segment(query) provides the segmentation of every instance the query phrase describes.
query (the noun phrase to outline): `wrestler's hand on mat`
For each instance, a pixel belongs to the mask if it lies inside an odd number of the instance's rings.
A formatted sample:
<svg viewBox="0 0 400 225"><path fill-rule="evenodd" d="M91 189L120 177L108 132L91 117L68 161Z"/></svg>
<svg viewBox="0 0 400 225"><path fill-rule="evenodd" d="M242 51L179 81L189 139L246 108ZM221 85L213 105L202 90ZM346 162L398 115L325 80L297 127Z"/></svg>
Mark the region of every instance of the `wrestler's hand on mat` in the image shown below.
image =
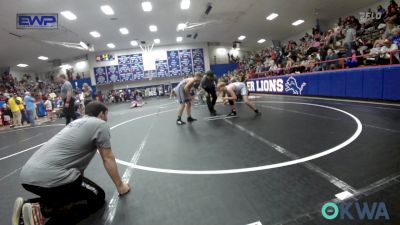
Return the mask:
<svg viewBox="0 0 400 225"><path fill-rule="evenodd" d="M119 196L123 196L130 192L130 188L128 184L124 182L119 186L118 185L117 190L119 194Z"/></svg>

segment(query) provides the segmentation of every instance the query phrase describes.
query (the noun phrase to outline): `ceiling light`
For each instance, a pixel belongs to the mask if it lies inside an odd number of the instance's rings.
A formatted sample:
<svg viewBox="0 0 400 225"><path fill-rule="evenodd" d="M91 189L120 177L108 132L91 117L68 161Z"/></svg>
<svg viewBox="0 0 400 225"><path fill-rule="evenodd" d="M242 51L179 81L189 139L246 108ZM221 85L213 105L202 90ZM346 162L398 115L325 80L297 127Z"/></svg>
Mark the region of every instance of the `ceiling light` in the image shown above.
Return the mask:
<svg viewBox="0 0 400 225"><path fill-rule="evenodd" d="M298 20L292 23L293 26L297 26L305 22L303 21L305 20Z"/></svg>
<svg viewBox="0 0 400 225"><path fill-rule="evenodd" d="M143 11L148 12L152 11L152 6L151 2L147 1L143 2L142 3L142 7Z"/></svg>
<svg viewBox="0 0 400 225"><path fill-rule="evenodd" d="M183 30L182 31L187 27L186 23L179 23L177 27L177 31Z"/></svg>
<svg viewBox="0 0 400 225"><path fill-rule="evenodd" d="M243 35L242 35L238 37L238 40L242 40L241 41L245 39L247 37Z"/></svg>
<svg viewBox="0 0 400 225"><path fill-rule="evenodd" d="M38 59L43 60L48 60L48 57L44 56L39 56Z"/></svg>
<svg viewBox="0 0 400 225"><path fill-rule="evenodd" d="M160 39L154 39L154 43L157 44L161 43L160 42Z"/></svg>
<svg viewBox="0 0 400 225"><path fill-rule="evenodd" d="M81 62L77 62L75 66L79 69L84 69L86 66L86 61L79 61Z"/></svg>
<svg viewBox="0 0 400 225"><path fill-rule="evenodd" d="M129 30L126 28L121 28L118 30L122 33L121 34L125 35L129 34Z"/></svg>
<svg viewBox="0 0 400 225"><path fill-rule="evenodd" d="M349 198L353 196L353 194L347 191L344 191L344 192L337 194L334 196L340 200L344 200Z"/></svg>
<svg viewBox="0 0 400 225"><path fill-rule="evenodd" d="M70 20L76 20L77 18L75 14L74 14L70 11L62 11L61 14L62 15L67 19Z"/></svg>
<svg viewBox="0 0 400 225"><path fill-rule="evenodd" d="M19 64L16 66L20 67L24 68L22 67L27 67L29 65L25 64Z"/></svg>
<svg viewBox="0 0 400 225"><path fill-rule="evenodd" d="M133 46L138 46L138 42L136 41L132 41L129 43Z"/></svg>
<svg viewBox="0 0 400 225"><path fill-rule="evenodd" d="M108 48L112 48L112 49L116 47L113 43L108 43L107 46Z"/></svg>
<svg viewBox="0 0 400 225"><path fill-rule="evenodd" d="M217 50L217 54L221 55L225 55L227 52L228 51L224 48L217 48L216 52Z"/></svg>
<svg viewBox="0 0 400 225"><path fill-rule="evenodd" d="M267 17L266 18L266 19L271 21L272 20L276 18L277 16L278 18L278 14L274 13L272 13Z"/></svg>
<svg viewBox="0 0 400 225"><path fill-rule="evenodd" d="M150 25L149 28L151 32L156 32L158 30L156 25Z"/></svg>
<svg viewBox="0 0 400 225"><path fill-rule="evenodd" d="M177 37L176 40L178 42L182 42L183 40L183 38L181 37Z"/></svg>
<svg viewBox="0 0 400 225"><path fill-rule="evenodd" d="M100 37L101 36L100 33L96 32L98 31L93 31L89 33L91 34L90 35L96 38Z"/></svg>
<svg viewBox="0 0 400 225"><path fill-rule="evenodd" d="M101 10L107 15L114 15L114 12L112 8L110 7L112 6L107 5L103 5L102 7L101 5Z"/></svg>
<svg viewBox="0 0 400 225"><path fill-rule="evenodd" d="M81 41L79 44L83 49L88 50L89 48L87 44Z"/></svg>
<svg viewBox="0 0 400 225"><path fill-rule="evenodd" d="M267 40L263 39L261 39L257 41L259 44L263 43Z"/></svg>
<svg viewBox="0 0 400 225"><path fill-rule="evenodd" d="M189 9L190 5L190 0L181 0L181 5L180 5L182 10L184 10Z"/></svg>
<svg viewBox="0 0 400 225"><path fill-rule="evenodd" d="M67 69L71 69L72 67L72 66L68 64L63 64L65 65L61 65L60 68L66 70Z"/></svg>

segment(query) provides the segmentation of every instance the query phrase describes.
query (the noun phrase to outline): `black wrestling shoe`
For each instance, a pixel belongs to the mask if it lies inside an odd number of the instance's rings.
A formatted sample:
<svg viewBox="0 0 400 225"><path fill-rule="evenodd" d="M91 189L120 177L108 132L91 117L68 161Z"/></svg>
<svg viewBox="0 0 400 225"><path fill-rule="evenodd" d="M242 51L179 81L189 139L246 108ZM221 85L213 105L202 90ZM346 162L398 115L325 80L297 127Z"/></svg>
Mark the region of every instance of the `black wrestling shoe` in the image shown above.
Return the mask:
<svg viewBox="0 0 400 225"><path fill-rule="evenodd" d="M217 114L218 113L214 110L210 112L211 116L216 116Z"/></svg>
<svg viewBox="0 0 400 225"><path fill-rule="evenodd" d="M176 121L177 125L183 125L187 123L182 121L182 120L178 120Z"/></svg>
<svg viewBox="0 0 400 225"><path fill-rule="evenodd" d="M238 115L237 114L237 112L236 111L232 111L231 113L226 116L230 117Z"/></svg>
<svg viewBox="0 0 400 225"><path fill-rule="evenodd" d="M192 122L197 121L197 119L190 117L188 117L187 120L187 122Z"/></svg>

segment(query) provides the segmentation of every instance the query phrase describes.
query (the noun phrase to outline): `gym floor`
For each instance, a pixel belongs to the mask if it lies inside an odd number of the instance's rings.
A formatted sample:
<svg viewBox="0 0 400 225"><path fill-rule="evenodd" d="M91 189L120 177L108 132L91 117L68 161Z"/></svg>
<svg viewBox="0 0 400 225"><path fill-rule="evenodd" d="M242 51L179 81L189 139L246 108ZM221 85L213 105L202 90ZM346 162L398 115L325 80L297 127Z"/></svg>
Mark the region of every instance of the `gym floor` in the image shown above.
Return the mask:
<svg viewBox="0 0 400 225"><path fill-rule="evenodd" d="M111 130L113 151L118 159L120 173L132 188L131 193L121 199L116 196L115 189L102 164L100 157L96 155L84 175L98 184L106 191L108 205L100 212L93 215L80 224L190 225L214 225L218 224L243 225L259 222L264 225L295 224L400 224L400 105L326 99L280 96L258 96L254 99L263 116L256 116L245 104L238 104L238 116L233 118L210 117L206 106L194 106L192 115L199 121L181 126L175 124L178 103L167 98L151 100L142 108L130 109L128 102L109 106L109 123ZM13 203L17 196L33 197L20 186L18 178L21 167L39 146L63 128L64 119L41 126L0 132L0 142L4 143L0 149L0 190L2 194L0 209L0 224L6 224L10 221ZM384 202L391 220L368 221L335 219L331 221L324 219L321 214L321 206L328 201L341 202L334 196L343 192L352 194L345 202ZM221 116L229 113L229 106L217 105L216 110Z"/></svg>

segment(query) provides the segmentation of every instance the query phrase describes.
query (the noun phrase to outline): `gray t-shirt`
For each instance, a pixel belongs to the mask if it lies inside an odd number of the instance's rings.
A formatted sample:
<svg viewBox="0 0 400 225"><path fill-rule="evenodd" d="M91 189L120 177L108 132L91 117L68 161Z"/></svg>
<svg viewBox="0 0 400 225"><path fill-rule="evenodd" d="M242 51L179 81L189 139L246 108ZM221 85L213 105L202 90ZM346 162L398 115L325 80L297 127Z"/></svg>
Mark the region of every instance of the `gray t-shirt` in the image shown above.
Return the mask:
<svg viewBox="0 0 400 225"><path fill-rule="evenodd" d="M76 180L84 171L96 153L96 149L105 148L111 148L110 137L110 129L106 122L98 118L86 116L82 118L74 121L68 125L52 138L36 152L32 156L23 167L20 174L21 183L26 184L49 188L67 184Z"/></svg>
<svg viewBox="0 0 400 225"><path fill-rule="evenodd" d="M217 85L215 85L217 81L216 78L210 79L206 76L208 75L204 75L201 81L200 86L200 87L205 88L212 88L216 86Z"/></svg>
<svg viewBox="0 0 400 225"><path fill-rule="evenodd" d="M354 41L354 36L356 36L356 31L355 29L350 27L350 28L347 29L345 36L344 43L350 43Z"/></svg>
<svg viewBox="0 0 400 225"><path fill-rule="evenodd" d="M67 97L67 92L70 91L72 92L73 88L70 82L69 81L65 81L61 88L61 92L60 94L62 99L66 99Z"/></svg>

